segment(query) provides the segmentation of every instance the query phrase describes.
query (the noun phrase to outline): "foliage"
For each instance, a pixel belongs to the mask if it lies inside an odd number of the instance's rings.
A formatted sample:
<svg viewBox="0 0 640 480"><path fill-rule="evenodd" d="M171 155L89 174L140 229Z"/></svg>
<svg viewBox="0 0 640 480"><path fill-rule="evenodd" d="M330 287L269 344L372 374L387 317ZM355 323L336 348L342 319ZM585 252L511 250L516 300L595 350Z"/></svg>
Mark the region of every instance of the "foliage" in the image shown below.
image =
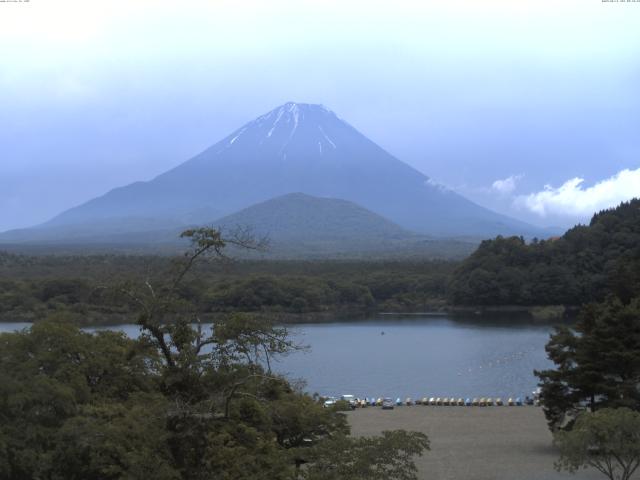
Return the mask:
<svg viewBox="0 0 640 480"><path fill-rule="evenodd" d="M419 432L399 431L384 431L380 437L351 439L345 436L336 436L314 448L311 458L312 462L304 472L303 478L310 480L337 480L341 479L360 480L382 479L407 480L412 480L416 478L417 470L413 461L414 456L421 455L423 451L429 450L429 442L426 436Z"/></svg>
<svg viewBox="0 0 640 480"><path fill-rule="evenodd" d="M527 243L522 237L500 237L482 242L477 250L457 268L450 283L449 298L452 303L464 305L551 305L555 304L578 305L596 300L602 300L611 292L626 301L640 292L640 198L622 204L614 209L602 211L594 216L588 226L579 225L569 230L561 237Z"/></svg>
<svg viewBox="0 0 640 480"><path fill-rule="evenodd" d="M640 298L633 299L627 304L614 297L609 297L604 303L587 305L582 311L580 319L573 328L565 326L557 328L546 347L549 357L556 365L556 369L536 372L541 380L542 391L541 395L546 416L552 429L571 426L571 421L578 413L586 408L592 411L605 407L626 407L640 411L640 392L637 387L640 381Z"/></svg>
<svg viewBox="0 0 640 480"><path fill-rule="evenodd" d="M270 357L296 349L284 330L244 314L233 314L213 324L206 332L200 325L198 308L184 295L183 284L191 274L196 262L212 251L219 259L226 245L234 242L252 249L251 239L224 239L213 229L196 229L183 234L193 240L193 249L180 259L175 259L164 276L124 282L114 290L137 313L141 334L135 341L115 332L86 333L61 316L35 324L27 331L0 335L0 472L3 478L95 479L146 478L169 479L295 479L314 472L314 478L324 478L316 465L334 465L330 479L350 479L354 466L375 465L370 478L381 479L396 471L401 479L415 479L412 457L421 453L429 446L424 435L393 431L378 439L351 439L345 415L322 405L270 371Z"/></svg>
<svg viewBox="0 0 640 480"><path fill-rule="evenodd" d="M629 480L640 464L640 413L625 408L611 409L605 408L594 413L586 412L579 415L571 431L559 431L554 436L554 442L560 451L561 456L556 465L557 470L563 469L574 472L583 467L593 467L611 480Z"/></svg>
<svg viewBox="0 0 640 480"><path fill-rule="evenodd" d="M163 397L156 393L157 380L153 374L158 359L154 351L115 332L100 332L93 335L79 331L76 327L61 322L42 322L25 331L1 335L2 355L0 359L0 423L4 447L2 471L9 472L12 479L28 479L41 477L64 478L90 478L93 474L103 478L119 478L116 468L141 469L147 460L140 450L135 455L124 448L137 436L141 448L154 449L153 442L162 438L153 419L153 406L164 403ZM100 422L105 428L89 432L90 426ZM163 457L156 451L158 468L162 468ZM104 465L104 456L108 450L109 466ZM117 442L110 441L111 434L119 437ZM144 412L143 418L134 418ZM64 474L58 471L64 465Z"/></svg>
<svg viewBox="0 0 640 480"><path fill-rule="evenodd" d="M290 316L298 318L331 314L369 314L375 311L407 311L438 307L444 303L449 276L456 264L451 262L417 260L390 262L321 261L200 262L195 264L187 277L182 280L177 295L197 308L202 318L210 319L221 314L236 312L251 312L283 320ZM75 321L84 324L118 324L126 322L136 310L135 304L120 301L109 287L115 283L135 282L143 271L152 279L167 274L176 259L172 257L148 257L108 255L98 256L45 256L33 257L0 253L0 321L36 321L56 312L63 312Z"/></svg>

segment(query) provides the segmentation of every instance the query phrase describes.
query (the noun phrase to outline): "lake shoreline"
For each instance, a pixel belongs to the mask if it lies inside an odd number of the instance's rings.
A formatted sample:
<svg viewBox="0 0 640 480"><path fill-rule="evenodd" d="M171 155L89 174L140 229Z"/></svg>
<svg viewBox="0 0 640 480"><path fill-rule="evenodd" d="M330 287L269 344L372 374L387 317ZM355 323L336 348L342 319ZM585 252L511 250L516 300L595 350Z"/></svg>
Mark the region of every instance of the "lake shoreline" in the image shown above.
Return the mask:
<svg viewBox="0 0 640 480"><path fill-rule="evenodd" d="M486 306L461 306L439 305L433 308L429 306L411 309L398 309L393 311L344 309L315 312L258 312L254 311L240 312L217 312L200 314L203 322L212 322L234 313L240 313L258 316L277 324L288 325L302 324L343 323L370 320L376 317L384 318L403 317L446 317L462 321L470 319L523 323L538 324L549 324L570 322L575 319L580 307L559 305L522 306L514 305ZM135 313L106 313L86 312L87 321L78 321L77 324L84 327L94 327L113 326L134 323ZM37 321L33 312L25 315L0 316L0 323L13 323L18 322L33 323ZM74 317L79 318L83 315L76 312L68 312Z"/></svg>

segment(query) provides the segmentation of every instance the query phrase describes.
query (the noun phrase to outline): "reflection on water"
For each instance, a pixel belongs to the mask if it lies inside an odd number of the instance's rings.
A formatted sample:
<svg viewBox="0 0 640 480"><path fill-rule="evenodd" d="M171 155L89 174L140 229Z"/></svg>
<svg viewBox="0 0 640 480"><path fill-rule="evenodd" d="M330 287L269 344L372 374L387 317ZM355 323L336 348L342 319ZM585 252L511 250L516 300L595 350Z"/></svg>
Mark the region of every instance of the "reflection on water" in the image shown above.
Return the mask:
<svg viewBox="0 0 640 480"><path fill-rule="evenodd" d="M363 397L394 396L500 397L523 396L531 393L538 384L532 370L548 368L550 364L543 349L552 327L545 325L530 325L522 322L488 321L484 319L463 320L429 316L384 316L372 320L300 325L289 327L297 342L311 347L308 351L294 353L277 361L272 367L292 378L306 378L308 391L334 395L348 393ZM140 329L133 324L107 328L123 330L128 336L137 337ZM0 331L13 331L29 325L22 323L0 323Z"/></svg>

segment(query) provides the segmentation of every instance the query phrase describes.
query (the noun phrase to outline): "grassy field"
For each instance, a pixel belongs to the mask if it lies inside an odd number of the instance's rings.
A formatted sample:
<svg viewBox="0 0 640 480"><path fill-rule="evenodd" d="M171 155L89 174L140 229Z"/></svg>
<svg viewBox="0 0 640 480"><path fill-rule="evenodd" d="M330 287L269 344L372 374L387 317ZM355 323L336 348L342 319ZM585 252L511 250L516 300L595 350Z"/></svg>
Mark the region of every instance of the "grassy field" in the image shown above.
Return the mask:
<svg viewBox="0 0 640 480"><path fill-rule="evenodd" d="M349 419L353 435L373 435L385 430L402 429L422 431L429 436L432 450L416 460L422 480L550 480L573 479L586 480L606 478L594 470L583 470L574 475L555 471L553 465L558 456L552 445L552 438L546 424L542 410L536 407L488 407L484 408L454 407L405 406L389 411L371 407L350 412Z"/></svg>

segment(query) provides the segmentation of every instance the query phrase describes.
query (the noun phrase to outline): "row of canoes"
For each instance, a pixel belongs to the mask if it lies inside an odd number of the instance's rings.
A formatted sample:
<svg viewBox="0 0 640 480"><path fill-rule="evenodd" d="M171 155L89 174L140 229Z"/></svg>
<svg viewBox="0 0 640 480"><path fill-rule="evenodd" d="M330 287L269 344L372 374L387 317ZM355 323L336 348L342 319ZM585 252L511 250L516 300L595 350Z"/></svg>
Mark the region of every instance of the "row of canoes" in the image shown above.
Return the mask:
<svg viewBox="0 0 640 480"><path fill-rule="evenodd" d="M395 406L427 405L434 406L478 406L482 407L491 406L512 406L535 405L539 404L538 400L527 396L524 400L521 397L509 398L503 401L503 398L468 398L430 397L425 397L413 400L409 397L405 399L397 398L395 402ZM365 399L355 399L355 406L360 408L370 406L383 406L385 398L365 398Z"/></svg>

